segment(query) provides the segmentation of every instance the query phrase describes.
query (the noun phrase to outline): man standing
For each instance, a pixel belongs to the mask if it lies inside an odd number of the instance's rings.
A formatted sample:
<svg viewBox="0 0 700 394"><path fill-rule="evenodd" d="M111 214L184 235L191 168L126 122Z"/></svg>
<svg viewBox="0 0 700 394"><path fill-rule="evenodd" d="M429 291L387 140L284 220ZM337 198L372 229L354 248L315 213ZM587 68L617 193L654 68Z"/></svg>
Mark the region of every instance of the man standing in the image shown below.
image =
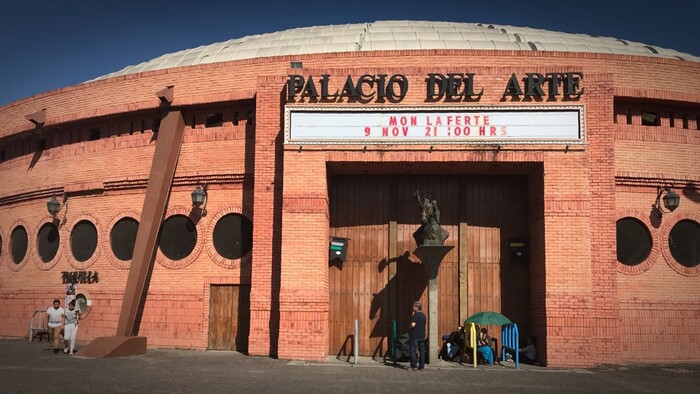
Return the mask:
<svg viewBox="0 0 700 394"><path fill-rule="evenodd" d="M46 323L45 327L47 327L49 332L49 339L52 343L54 353L58 353L59 349L59 341L60 333L64 323L64 316L65 310L60 307L60 301L57 299L53 299L53 306L48 308L46 312Z"/></svg>
<svg viewBox="0 0 700 394"><path fill-rule="evenodd" d="M410 321L409 340L409 347L412 371L421 370L424 368L425 362L425 357L426 317L422 310L422 305L419 301L413 302L413 313ZM416 351L418 351L419 355L417 361L417 356Z"/></svg>

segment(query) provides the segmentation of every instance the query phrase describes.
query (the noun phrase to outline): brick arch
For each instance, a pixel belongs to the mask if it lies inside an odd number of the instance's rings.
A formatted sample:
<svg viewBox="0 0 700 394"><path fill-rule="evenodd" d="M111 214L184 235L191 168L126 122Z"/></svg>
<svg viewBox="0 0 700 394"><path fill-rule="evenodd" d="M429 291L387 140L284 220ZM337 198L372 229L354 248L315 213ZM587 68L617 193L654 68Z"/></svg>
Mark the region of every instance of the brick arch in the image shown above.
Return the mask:
<svg viewBox="0 0 700 394"><path fill-rule="evenodd" d="M193 250L188 256L180 260L172 260L165 256L162 252L159 244L156 253L156 261L164 267L172 269L180 269L188 266L200 255L204 242L204 235L203 226L201 222L201 217L194 215L191 208L181 207L173 207L172 209L168 209L164 218L163 223L169 218L175 215L182 215L191 219L194 223L197 230L197 240Z"/></svg>
<svg viewBox="0 0 700 394"><path fill-rule="evenodd" d="M228 259L220 255L217 251L213 243L213 232L216 225L220 219L229 214L234 213L241 214L253 222L251 213L247 210L239 206L230 206L218 212L214 215L209 224L207 231L206 250L213 262L222 267L231 269L238 268L242 265L250 264L252 252L252 248L247 254L238 259Z"/></svg>
<svg viewBox="0 0 700 394"><path fill-rule="evenodd" d="M651 237L652 245L650 252L646 259L639 264L632 266L625 265L616 260L616 264L618 272L631 275L641 274L651 268L658 258L661 249L658 229L653 226L649 217L640 211L628 209L617 211L617 218L616 222L621 219L628 218L632 218L636 219L645 225Z"/></svg>
<svg viewBox="0 0 700 394"><path fill-rule="evenodd" d="M31 243L29 242L29 238L31 233L28 229L27 223L23 220L19 219L12 224L9 231L7 244L8 248L8 265L10 269L15 272L21 270L26 264L30 257L29 257L32 252L31 247L30 249ZM19 264L15 264L11 256L11 233L19 226L23 226L27 234L28 240L27 251L23 259Z"/></svg>
<svg viewBox="0 0 700 394"><path fill-rule="evenodd" d="M64 248L66 248L65 252L69 263L72 267L78 270L83 270L88 268L94 264L97 261L101 254L102 244L101 235L102 233L100 223L94 216L87 214L82 214L71 219L71 220L66 227L68 234L67 242L64 242ZM89 221L95 226L98 239L97 242L96 248L93 254L88 260L81 262L75 259L72 253L70 243L71 245L70 238L75 225L84 220Z"/></svg>
<svg viewBox="0 0 700 394"><path fill-rule="evenodd" d="M665 221L664 225L662 227L661 233L662 253L668 265L674 270L680 274L686 276L696 276L700 275L700 265L693 267L687 267L676 261L671 252L668 243L670 232L677 223L683 220L690 220L700 224L700 214L692 212L683 212L677 214Z"/></svg>
<svg viewBox="0 0 700 394"><path fill-rule="evenodd" d="M111 237L110 235L112 230L118 221L126 217L132 218L139 222L140 226L141 214L134 210L122 210L113 217L107 226L102 229L100 234L101 238L105 243L105 256L113 266L119 269L130 269L131 260L127 261L119 260L114 254L111 248Z"/></svg>
<svg viewBox="0 0 700 394"><path fill-rule="evenodd" d="M57 263L62 255L63 245L60 243L65 242L66 236L65 226L61 226L60 223L56 224L57 220L50 216L46 216L41 220L40 220L32 233L30 240L35 246L32 255L32 259L39 270L46 271L54 267ZM39 255L38 250L38 244L37 244L39 232L42 227L47 223L55 223L58 230L59 236L59 247L53 259L48 262L44 262Z"/></svg>

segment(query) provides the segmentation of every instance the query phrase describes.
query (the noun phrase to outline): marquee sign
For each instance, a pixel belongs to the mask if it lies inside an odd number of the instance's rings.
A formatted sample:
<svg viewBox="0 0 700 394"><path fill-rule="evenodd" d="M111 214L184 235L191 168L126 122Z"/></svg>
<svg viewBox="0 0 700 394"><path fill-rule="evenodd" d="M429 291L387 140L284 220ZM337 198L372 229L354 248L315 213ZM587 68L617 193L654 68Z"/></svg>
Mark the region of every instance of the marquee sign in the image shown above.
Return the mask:
<svg viewBox="0 0 700 394"><path fill-rule="evenodd" d="M286 106L285 111L285 143L296 144L468 144L585 144L585 135L583 106L477 107L409 107L316 107Z"/></svg>

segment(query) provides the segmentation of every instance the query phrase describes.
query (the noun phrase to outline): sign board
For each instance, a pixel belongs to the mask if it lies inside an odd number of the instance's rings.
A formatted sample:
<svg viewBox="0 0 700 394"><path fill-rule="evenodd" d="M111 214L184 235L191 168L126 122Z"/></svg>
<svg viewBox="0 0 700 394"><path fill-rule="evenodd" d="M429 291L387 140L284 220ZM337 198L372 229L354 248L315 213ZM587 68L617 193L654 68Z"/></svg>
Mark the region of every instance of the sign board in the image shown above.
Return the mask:
<svg viewBox="0 0 700 394"><path fill-rule="evenodd" d="M329 260L331 261L337 259L343 262L346 258L348 242L349 238L335 237L331 237L331 241L329 247Z"/></svg>
<svg viewBox="0 0 700 394"><path fill-rule="evenodd" d="M496 144L585 144L585 135L583 106L471 107L413 107L407 108L383 107L308 107L286 106L285 111L285 143L294 144Z"/></svg>

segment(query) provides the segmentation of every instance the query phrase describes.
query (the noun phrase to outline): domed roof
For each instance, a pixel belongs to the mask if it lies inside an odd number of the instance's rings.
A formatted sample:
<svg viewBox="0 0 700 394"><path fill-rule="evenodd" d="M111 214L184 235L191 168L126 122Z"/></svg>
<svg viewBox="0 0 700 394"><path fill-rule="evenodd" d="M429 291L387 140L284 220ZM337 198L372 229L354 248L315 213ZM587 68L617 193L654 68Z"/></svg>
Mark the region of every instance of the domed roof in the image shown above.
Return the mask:
<svg viewBox="0 0 700 394"><path fill-rule="evenodd" d="M700 57L672 50L615 38L557 32L533 28L491 24L419 21L378 21L369 23L305 27L264 34L248 36L163 55L156 58L95 79L96 80L135 73L185 66L284 55L383 50L475 49L498 50L522 50L601 53L669 58L700 62Z"/></svg>

